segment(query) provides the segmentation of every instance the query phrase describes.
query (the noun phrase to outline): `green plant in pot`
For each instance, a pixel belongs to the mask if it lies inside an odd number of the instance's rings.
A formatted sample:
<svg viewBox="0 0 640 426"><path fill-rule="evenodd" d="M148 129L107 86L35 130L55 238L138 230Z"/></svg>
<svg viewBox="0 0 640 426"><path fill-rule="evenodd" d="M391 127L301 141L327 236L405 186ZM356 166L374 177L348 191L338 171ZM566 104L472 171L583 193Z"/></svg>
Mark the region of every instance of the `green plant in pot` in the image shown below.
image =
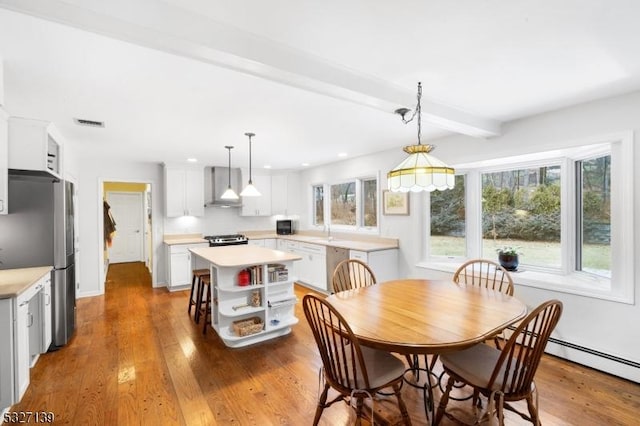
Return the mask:
<svg viewBox="0 0 640 426"><path fill-rule="evenodd" d="M502 246L504 247L497 248L496 251L498 254L498 258L500 265L504 268L509 271L516 271L518 267L519 263L519 256L520 254L519 247L509 246Z"/></svg>

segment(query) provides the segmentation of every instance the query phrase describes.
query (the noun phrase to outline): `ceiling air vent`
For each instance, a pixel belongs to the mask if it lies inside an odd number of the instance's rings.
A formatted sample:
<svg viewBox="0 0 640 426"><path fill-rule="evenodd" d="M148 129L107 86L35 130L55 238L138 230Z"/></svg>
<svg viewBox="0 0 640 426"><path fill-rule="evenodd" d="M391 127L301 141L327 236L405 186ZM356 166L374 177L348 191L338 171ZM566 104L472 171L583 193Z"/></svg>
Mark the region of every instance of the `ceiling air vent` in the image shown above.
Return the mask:
<svg viewBox="0 0 640 426"><path fill-rule="evenodd" d="M84 119L74 118L74 122L79 125L87 126L92 127L105 127L105 126L104 122Z"/></svg>

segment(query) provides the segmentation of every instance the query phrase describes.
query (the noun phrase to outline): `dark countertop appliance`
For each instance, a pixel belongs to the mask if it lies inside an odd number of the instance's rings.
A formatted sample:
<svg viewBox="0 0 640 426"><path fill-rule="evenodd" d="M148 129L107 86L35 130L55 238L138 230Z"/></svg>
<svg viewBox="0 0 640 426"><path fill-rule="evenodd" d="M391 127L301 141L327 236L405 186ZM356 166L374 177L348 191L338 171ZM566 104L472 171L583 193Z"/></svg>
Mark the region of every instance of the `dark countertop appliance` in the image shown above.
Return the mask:
<svg viewBox="0 0 640 426"><path fill-rule="evenodd" d="M279 235L291 235L294 233L293 222L292 220L277 220L276 223L276 234Z"/></svg>
<svg viewBox="0 0 640 426"><path fill-rule="evenodd" d="M241 234L234 234L230 235L205 236L204 239L208 240L210 247L215 247L233 245L248 244L248 238Z"/></svg>

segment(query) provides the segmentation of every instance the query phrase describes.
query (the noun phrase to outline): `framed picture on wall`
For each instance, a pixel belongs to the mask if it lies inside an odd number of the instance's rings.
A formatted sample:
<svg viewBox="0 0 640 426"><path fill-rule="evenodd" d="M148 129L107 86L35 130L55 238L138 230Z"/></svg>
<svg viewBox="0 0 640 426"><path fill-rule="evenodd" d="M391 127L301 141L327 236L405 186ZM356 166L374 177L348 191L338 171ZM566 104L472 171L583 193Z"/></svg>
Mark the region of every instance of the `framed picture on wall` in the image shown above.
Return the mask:
<svg viewBox="0 0 640 426"><path fill-rule="evenodd" d="M410 215L409 204L409 193L405 192L392 192L388 190L383 190L383 214L388 215Z"/></svg>

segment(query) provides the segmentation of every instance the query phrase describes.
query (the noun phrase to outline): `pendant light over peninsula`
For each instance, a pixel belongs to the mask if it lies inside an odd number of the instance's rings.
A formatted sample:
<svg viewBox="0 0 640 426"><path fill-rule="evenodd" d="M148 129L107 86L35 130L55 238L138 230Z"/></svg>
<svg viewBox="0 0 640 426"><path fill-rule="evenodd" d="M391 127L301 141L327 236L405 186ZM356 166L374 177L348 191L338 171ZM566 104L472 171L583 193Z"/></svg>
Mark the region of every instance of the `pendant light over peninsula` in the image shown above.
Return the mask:
<svg viewBox="0 0 640 426"><path fill-rule="evenodd" d="M225 191L220 198L224 200L238 200L239 196L236 193L231 186L231 150L235 147L231 146L224 146L228 151L228 187Z"/></svg>
<svg viewBox="0 0 640 426"><path fill-rule="evenodd" d="M249 180L247 185L240 194L240 196L247 197L254 197L261 196L261 194L253 184L252 179L252 138L256 135L250 132L244 133L249 139Z"/></svg>

